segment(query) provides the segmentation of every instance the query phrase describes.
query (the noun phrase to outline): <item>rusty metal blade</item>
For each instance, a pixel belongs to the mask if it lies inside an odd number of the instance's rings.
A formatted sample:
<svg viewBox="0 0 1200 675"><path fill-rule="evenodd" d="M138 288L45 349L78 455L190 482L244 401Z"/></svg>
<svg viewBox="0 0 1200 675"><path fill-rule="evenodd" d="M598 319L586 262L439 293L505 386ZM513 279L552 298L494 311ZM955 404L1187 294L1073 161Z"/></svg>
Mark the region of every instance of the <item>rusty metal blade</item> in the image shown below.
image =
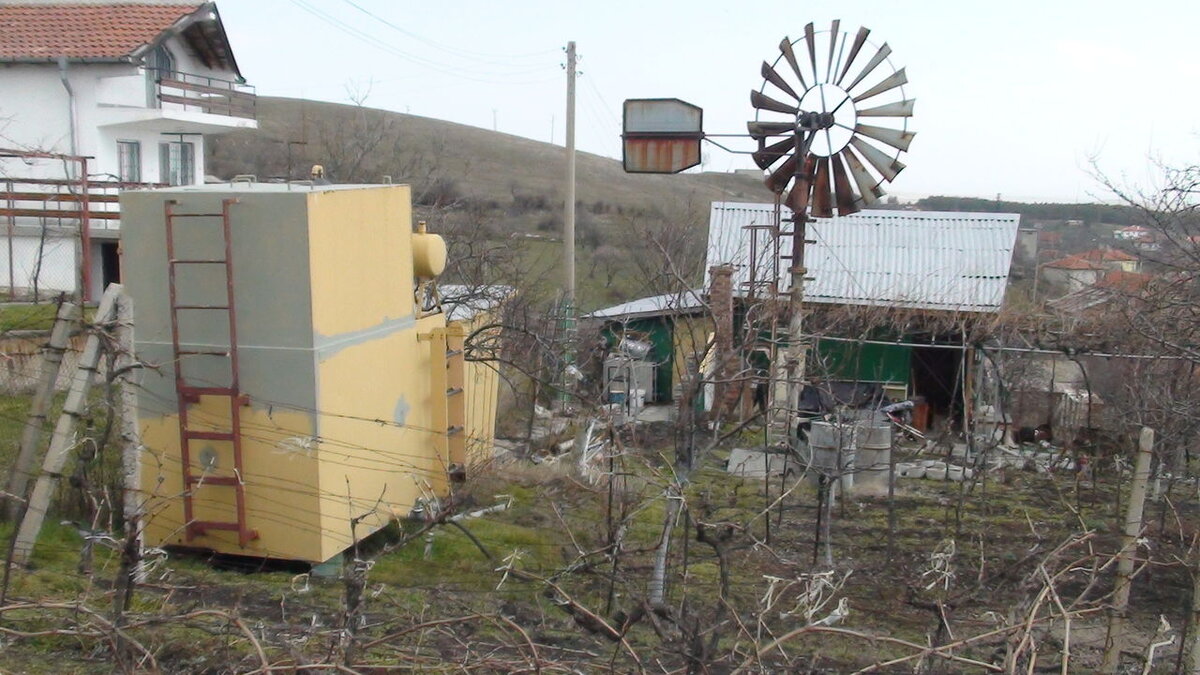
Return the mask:
<svg viewBox="0 0 1200 675"><path fill-rule="evenodd" d="M815 52L815 38L814 25L810 22L805 27L805 37L812 67L814 82L817 82L818 80Z"/></svg>
<svg viewBox="0 0 1200 675"><path fill-rule="evenodd" d="M841 72L838 77L836 84L840 85L845 77L865 42L871 30L865 27L860 27L852 46L846 62L843 67Z"/></svg>
<svg viewBox="0 0 1200 675"><path fill-rule="evenodd" d="M857 199L839 155L835 155L831 158L833 174L835 198L838 214L842 216L849 215L858 211Z"/></svg>
<svg viewBox="0 0 1200 675"><path fill-rule="evenodd" d="M807 90L808 87L804 77L801 72L796 58L794 52L790 38L786 37L781 42L779 47L789 65L800 82L801 88Z"/></svg>
<svg viewBox="0 0 1200 675"><path fill-rule="evenodd" d="M847 147L841 153L858 187L863 205L869 205L875 203L882 195L882 190L878 187L878 182L849 147Z"/></svg>
<svg viewBox="0 0 1200 675"><path fill-rule="evenodd" d="M881 142L899 150L907 151L916 132L859 124L854 129L855 133Z"/></svg>
<svg viewBox="0 0 1200 675"><path fill-rule="evenodd" d="M905 166L905 165L880 150L869 144L856 135L851 141L851 146L877 171L888 181L892 181Z"/></svg>
<svg viewBox="0 0 1200 675"><path fill-rule="evenodd" d="M835 50L840 34L840 20L834 19L832 23L830 35L830 40L829 57L827 63L827 72L825 81L830 82L832 78L832 70L834 66L834 58Z"/></svg>
<svg viewBox="0 0 1200 675"><path fill-rule="evenodd" d="M786 161L767 177L765 181L766 186L774 193L782 193L793 176L798 162L796 155L793 154L788 157Z"/></svg>
<svg viewBox="0 0 1200 675"><path fill-rule="evenodd" d="M796 127L795 123L785 122L770 122L748 121L747 126L749 135L756 140L762 140L769 136L776 136L785 134L789 134L795 131Z"/></svg>
<svg viewBox="0 0 1200 675"><path fill-rule="evenodd" d="M812 198L812 216L820 218L827 218L832 217L832 198L830 181L829 158L823 157L817 161L817 168Z"/></svg>
<svg viewBox="0 0 1200 675"><path fill-rule="evenodd" d="M796 176L796 180L785 199L785 203L794 213L801 214L806 213L812 190L812 180L817 158L811 154L806 157L804 168Z"/></svg>
<svg viewBox="0 0 1200 675"><path fill-rule="evenodd" d="M912 117L915 99L907 99L902 101L891 103L876 107L857 111L857 117Z"/></svg>
<svg viewBox="0 0 1200 675"><path fill-rule="evenodd" d="M761 73L764 78L786 93L799 101L800 97L794 90L774 69L771 65L764 61L761 68Z"/></svg>
<svg viewBox="0 0 1200 675"><path fill-rule="evenodd" d="M771 98L757 91L751 90L751 104L754 108L773 111L788 114L794 114L798 113L798 107L784 103Z"/></svg>
<svg viewBox="0 0 1200 675"><path fill-rule="evenodd" d="M780 159L793 151L795 146L795 142L794 137L788 137L783 139L752 153L752 157L756 164L762 169L766 169Z"/></svg>
<svg viewBox="0 0 1200 675"><path fill-rule="evenodd" d="M905 68L902 68L866 91L851 99L856 103L860 101L890 90L907 83Z"/></svg>
<svg viewBox="0 0 1200 675"><path fill-rule="evenodd" d="M881 63L890 55L891 51L889 45L885 43L881 47L855 79L847 86L843 88L847 93L866 77Z"/></svg>

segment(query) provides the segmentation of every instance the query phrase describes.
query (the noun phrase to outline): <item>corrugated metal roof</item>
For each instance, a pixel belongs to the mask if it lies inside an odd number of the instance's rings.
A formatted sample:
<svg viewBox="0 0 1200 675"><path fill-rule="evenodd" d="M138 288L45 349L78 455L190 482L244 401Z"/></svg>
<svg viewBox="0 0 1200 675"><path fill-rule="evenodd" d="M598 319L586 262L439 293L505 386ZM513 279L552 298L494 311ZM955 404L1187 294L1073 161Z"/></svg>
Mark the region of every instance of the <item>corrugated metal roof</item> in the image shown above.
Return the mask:
<svg viewBox="0 0 1200 675"><path fill-rule="evenodd" d="M609 319L629 319L657 315L687 313L704 307L701 295L702 291L689 290L680 292L657 295L631 301L599 310L585 316L585 318Z"/></svg>
<svg viewBox="0 0 1200 675"><path fill-rule="evenodd" d="M461 321L470 320L482 313L493 311L515 294L515 288L507 285L493 285L471 286L459 284L439 284L438 288L447 320L452 321Z"/></svg>
<svg viewBox="0 0 1200 675"><path fill-rule="evenodd" d="M807 245L805 263L813 280L806 283L805 298L809 303L860 304L960 311L997 311L1003 300L1019 223L1019 214L880 210L862 212L849 216L809 221L808 238L816 243ZM754 268L759 278L769 278L771 255L770 230L747 227L770 225L775 219L775 205L714 202L711 209L707 267L733 263L735 288L744 289ZM779 264L781 290L789 287L788 259ZM791 254L791 236L781 237L782 253Z"/></svg>

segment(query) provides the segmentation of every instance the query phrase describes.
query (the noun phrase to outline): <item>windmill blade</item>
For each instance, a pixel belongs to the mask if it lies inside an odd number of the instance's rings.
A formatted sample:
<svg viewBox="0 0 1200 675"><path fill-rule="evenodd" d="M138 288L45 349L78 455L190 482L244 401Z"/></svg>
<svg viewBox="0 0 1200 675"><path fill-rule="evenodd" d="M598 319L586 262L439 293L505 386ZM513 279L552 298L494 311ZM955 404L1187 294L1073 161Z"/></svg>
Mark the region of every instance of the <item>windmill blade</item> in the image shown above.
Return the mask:
<svg viewBox="0 0 1200 675"><path fill-rule="evenodd" d="M787 160L771 173L765 181L766 186L773 192L777 194L782 193L793 176L798 164L798 160L795 154L788 156Z"/></svg>
<svg viewBox="0 0 1200 675"><path fill-rule="evenodd" d="M829 218L833 216L832 205L832 198L830 182L829 158L823 157L818 160L812 198L812 216L820 218Z"/></svg>
<svg viewBox="0 0 1200 675"><path fill-rule="evenodd" d="M840 156L835 155L830 158L832 164L834 185L835 201L839 216L845 216L859 211L857 204L858 200L851 186Z"/></svg>
<svg viewBox="0 0 1200 675"><path fill-rule="evenodd" d="M902 130L859 124L854 129L855 133L874 139L899 150L907 151L911 142L915 136L915 132L903 131Z"/></svg>
<svg viewBox="0 0 1200 675"><path fill-rule="evenodd" d="M812 190L812 178L816 163L816 156L808 155L805 162L804 169L796 175L796 180L784 201L787 206L796 214L804 214L807 210Z"/></svg>
<svg viewBox="0 0 1200 675"><path fill-rule="evenodd" d="M762 169L766 169L794 149L795 145L794 137L788 137L783 139L752 153L752 157L756 164Z"/></svg>
<svg viewBox="0 0 1200 675"><path fill-rule="evenodd" d="M915 99L907 99L902 101L887 104L873 108L865 109L857 111L857 117L912 117Z"/></svg>
<svg viewBox="0 0 1200 675"><path fill-rule="evenodd" d="M818 80L815 52L815 40L814 25L810 22L805 27L805 39L810 57L814 81Z"/></svg>
<svg viewBox="0 0 1200 675"><path fill-rule="evenodd" d="M866 142L856 135L851 141L851 145L873 166L887 181L891 181L906 167L902 163Z"/></svg>
<svg viewBox="0 0 1200 675"><path fill-rule="evenodd" d="M748 121L747 128L750 136L756 140L763 140L767 137L789 134L795 131L796 127L795 123L785 122L770 122Z"/></svg>
<svg viewBox="0 0 1200 675"><path fill-rule="evenodd" d="M751 105L757 109L768 110L788 114L797 114L799 111L798 107L783 103L769 97L757 91L751 90Z"/></svg>
<svg viewBox="0 0 1200 675"><path fill-rule="evenodd" d="M891 50L889 45L885 43L881 47L855 79L847 86L843 88L846 91L850 91L891 54Z"/></svg>
<svg viewBox="0 0 1200 675"><path fill-rule="evenodd" d="M863 205L869 205L878 201L884 193L878 186L878 182L848 146L841 153L860 192Z"/></svg>
<svg viewBox="0 0 1200 675"><path fill-rule="evenodd" d="M831 81L835 50L840 32L840 20L836 19L831 22L830 42L829 55L827 63L827 72L825 80L827 82Z"/></svg>
<svg viewBox="0 0 1200 675"><path fill-rule="evenodd" d="M860 27L851 48L849 55L835 84L840 85L850 68L865 42L871 30L865 27Z"/></svg>
<svg viewBox="0 0 1200 675"><path fill-rule="evenodd" d="M794 90L775 70L771 65L764 61L761 68L761 73L762 77L773 84L780 89L794 98L799 102L800 96Z"/></svg>
<svg viewBox="0 0 1200 675"><path fill-rule="evenodd" d="M779 46L780 49L800 83L802 89L808 89L804 76L801 73L800 68L796 59L790 38L785 36Z"/></svg>
<svg viewBox="0 0 1200 675"><path fill-rule="evenodd" d="M852 99L855 103L895 88L907 83L905 68L901 68L890 76L886 78L867 91L857 96Z"/></svg>

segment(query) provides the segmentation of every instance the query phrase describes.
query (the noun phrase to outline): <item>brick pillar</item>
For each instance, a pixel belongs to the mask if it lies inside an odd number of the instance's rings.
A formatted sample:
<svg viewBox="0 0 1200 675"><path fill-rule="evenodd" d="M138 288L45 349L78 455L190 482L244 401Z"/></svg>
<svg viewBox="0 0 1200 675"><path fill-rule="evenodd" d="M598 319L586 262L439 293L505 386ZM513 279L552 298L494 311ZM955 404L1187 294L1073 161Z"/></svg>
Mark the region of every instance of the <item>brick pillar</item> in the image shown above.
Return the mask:
<svg viewBox="0 0 1200 675"><path fill-rule="evenodd" d="M740 383L729 381L738 374L739 356L734 347L733 324L733 267L728 265L713 266L710 270L709 304L715 326L714 355L715 368L713 375L716 381L714 389L713 413L718 414L731 409L735 410L743 389Z"/></svg>

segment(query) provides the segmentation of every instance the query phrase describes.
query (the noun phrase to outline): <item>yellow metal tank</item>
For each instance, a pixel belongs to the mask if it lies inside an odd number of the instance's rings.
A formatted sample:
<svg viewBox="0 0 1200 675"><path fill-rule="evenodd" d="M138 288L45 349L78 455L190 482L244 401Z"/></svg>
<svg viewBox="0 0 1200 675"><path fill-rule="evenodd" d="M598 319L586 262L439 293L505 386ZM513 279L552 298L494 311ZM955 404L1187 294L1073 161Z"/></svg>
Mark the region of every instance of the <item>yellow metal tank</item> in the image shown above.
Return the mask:
<svg viewBox="0 0 1200 675"><path fill-rule="evenodd" d="M441 275L447 265L447 247L445 241L440 235L428 233L425 221L420 221L412 238L413 261L414 275L420 279L431 279Z"/></svg>
<svg viewBox="0 0 1200 675"><path fill-rule="evenodd" d="M427 499L448 494L448 467L465 464L465 445L471 429L494 429L494 419L472 419L472 388L463 359L462 329L448 328L445 314L418 312L413 299L418 283L444 270L447 248L440 236L413 230L409 186L306 186L259 184L189 186L121 194L125 282L136 308L138 356L163 368L144 372L137 415L145 449L141 484L147 496L146 543L201 548L224 553L315 562L325 562ZM164 209L180 214L174 221L173 254L168 255ZM228 211L229 261L224 260L223 208Z"/></svg>

